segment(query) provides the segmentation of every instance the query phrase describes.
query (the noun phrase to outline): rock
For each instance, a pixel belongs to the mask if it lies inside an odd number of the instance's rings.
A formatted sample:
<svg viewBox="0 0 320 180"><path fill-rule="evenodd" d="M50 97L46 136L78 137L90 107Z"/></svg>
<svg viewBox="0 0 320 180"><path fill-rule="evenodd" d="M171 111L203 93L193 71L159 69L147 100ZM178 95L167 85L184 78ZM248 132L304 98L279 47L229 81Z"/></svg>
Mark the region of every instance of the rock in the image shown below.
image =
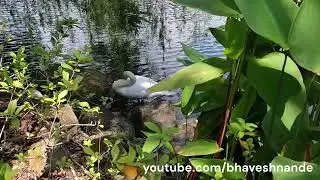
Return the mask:
<svg viewBox="0 0 320 180"><path fill-rule="evenodd" d="M125 117L118 112L112 112L107 108L103 108L102 110L102 114L96 115L98 114L92 115L87 114L82 119L81 117L80 121L82 124L99 123L100 121L100 124L104 125L104 130L107 131L111 131L117 133L119 133L126 132L128 137L134 137L135 135L135 131L133 123L129 121L129 119ZM93 132L91 131L97 128L95 127L87 127L85 132Z"/></svg>
<svg viewBox="0 0 320 180"><path fill-rule="evenodd" d="M195 138L196 134L196 128L198 121L196 118L187 118L186 122L184 123L179 124L178 127L181 130L176 134L175 134L173 139L174 143L174 147L177 152L181 147L183 147L187 141L191 141Z"/></svg>
<svg viewBox="0 0 320 180"><path fill-rule="evenodd" d="M135 122L136 129L140 132L143 128L143 122L151 121L157 124L162 128L178 127L181 130L173 137L174 145L175 143L175 148L179 148L184 145L186 141L192 141L195 136L195 131L197 123L197 119L194 117L186 118L180 110L180 109L172 105L165 101L161 101L154 104L148 104L137 108L131 112L131 116L130 118L132 122Z"/></svg>
<svg viewBox="0 0 320 180"><path fill-rule="evenodd" d="M177 108L165 102L156 102L158 103L144 105L137 108L131 112L130 118L132 122L135 122L137 129L143 130L143 123L149 121L151 121L157 123L161 128L176 127L177 125L177 121L176 112L178 111Z"/></svg>
<svg viewBox="0 0 320 180"><path fill-rule="evenodd" d="M36 143L32 144L27 152L27 156L23 162L17 162L17 161L13 164L13 168L17 171L17 173L16 177L39 177L43 174L47 161L47 149L48 145L52 143L47 138Z"/></svg>
<svg viewBox="0 0 320 180"><path fill-rule="evenodd" d="M73 135L77 134L78 130L78 126L74 126L75 124L79 124L78 118L77 117L73 111L72 107L68 104L66 104L59 110L58 111L57 116L62 126L64 126L64 130L69 136L73 136Z"/></svg>

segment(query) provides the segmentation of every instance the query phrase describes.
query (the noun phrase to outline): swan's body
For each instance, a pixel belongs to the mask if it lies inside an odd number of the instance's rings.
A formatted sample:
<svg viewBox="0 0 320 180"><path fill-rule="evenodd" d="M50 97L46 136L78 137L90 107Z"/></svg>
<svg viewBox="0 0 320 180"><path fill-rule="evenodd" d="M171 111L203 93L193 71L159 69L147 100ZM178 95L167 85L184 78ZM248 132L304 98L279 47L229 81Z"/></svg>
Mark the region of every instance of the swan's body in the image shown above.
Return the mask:
<svg viewBox="0 0 320 180"><path fill-rule="evenodd" d="M147 90L158 83L149 78L142 76L135 75L129 71L125 71L123 74L128 79L120 79L114 82L112 86L113 89L119 94L126 97L135 98L145 98L152 97L160 95L171 95L174 93L166 92L159 92L151 93Z"/></svg>

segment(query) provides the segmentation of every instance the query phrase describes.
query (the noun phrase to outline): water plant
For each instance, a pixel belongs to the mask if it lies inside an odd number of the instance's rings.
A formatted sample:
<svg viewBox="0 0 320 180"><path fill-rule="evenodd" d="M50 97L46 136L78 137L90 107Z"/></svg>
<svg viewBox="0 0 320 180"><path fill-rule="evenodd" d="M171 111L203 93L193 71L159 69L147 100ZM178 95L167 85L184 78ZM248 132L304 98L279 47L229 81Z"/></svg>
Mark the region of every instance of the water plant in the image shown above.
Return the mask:
<svg viewBox="0 0 320 180"><path fill-rule="evenodd" d="M225 16L227 20L224 26L209 29L217 41L223 45L225 58L209 58L184 44L184 49L189 58L184 64L190 65L175 73L169 78L150 88L151 92L170 90L179 88L183 89L180 106L185 114L201 113L198 126L198 136L194 141L214 139L217 145L208 144L205 148L212 149L211 153L216 155L202 159L189 159L192 165L219 164L224 161L235 162L239 164L274 164L287 165L300 164L304 161L311 164L314 169L318 168L316 147L319 146L317 135L319 127L319 98L318 79L320 58L317 31L320 25L316 19L320 17L320 2L316 0L304 0L299 2L291 0L260 0L256 1L244 0L173 0L178 3L205 11L214 15ZM304 179L316 179L320 177L315 171L309 172L298 172L287 174L274 171L272 174L274 179L285 179L289 178ZM247 173L229 173L223 172L222 176L226 179L245 179L256 176L260 178L272 175L268 173L255 172ZM216 179L215 173L202 172ZM195 174L193 172L188 178L193 179ZM199 145L197 144L192 148L199 149ZM224 151L215 151L222 147ZM202 154L194 154L198 156Z"/></svg>

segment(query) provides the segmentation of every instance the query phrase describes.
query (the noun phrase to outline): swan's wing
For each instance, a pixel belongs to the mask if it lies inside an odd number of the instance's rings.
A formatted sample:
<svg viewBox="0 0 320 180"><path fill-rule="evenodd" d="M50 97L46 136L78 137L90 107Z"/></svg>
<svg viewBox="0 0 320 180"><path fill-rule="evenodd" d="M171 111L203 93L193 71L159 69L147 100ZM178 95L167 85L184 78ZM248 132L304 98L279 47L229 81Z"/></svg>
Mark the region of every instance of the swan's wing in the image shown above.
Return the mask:
<svg viewBox="0 0 320 180"><path fill-rule="evenodd" d="M136 81L135 85L140 86L142 87L140 88L148 89L157 84L158 83L153 80L149 78L141 76L136 76Z"/></svg>

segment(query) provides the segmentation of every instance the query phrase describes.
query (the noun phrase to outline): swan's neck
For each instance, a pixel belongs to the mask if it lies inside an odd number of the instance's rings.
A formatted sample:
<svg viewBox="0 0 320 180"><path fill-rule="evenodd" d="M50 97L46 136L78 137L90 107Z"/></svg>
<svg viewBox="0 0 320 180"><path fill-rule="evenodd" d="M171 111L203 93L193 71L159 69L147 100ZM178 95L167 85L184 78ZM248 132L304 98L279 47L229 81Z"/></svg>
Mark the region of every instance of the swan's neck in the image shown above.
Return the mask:
<svg viewBox="0 0 320 180"><path fill-rule="evenodd" d="M128 78L126 79L120 79L114 82L112 86L116 89L116 88L127 87L131 86L136 82L136 78L134 74L128 71L125 71L123 74L125 78Z"/></svg>

